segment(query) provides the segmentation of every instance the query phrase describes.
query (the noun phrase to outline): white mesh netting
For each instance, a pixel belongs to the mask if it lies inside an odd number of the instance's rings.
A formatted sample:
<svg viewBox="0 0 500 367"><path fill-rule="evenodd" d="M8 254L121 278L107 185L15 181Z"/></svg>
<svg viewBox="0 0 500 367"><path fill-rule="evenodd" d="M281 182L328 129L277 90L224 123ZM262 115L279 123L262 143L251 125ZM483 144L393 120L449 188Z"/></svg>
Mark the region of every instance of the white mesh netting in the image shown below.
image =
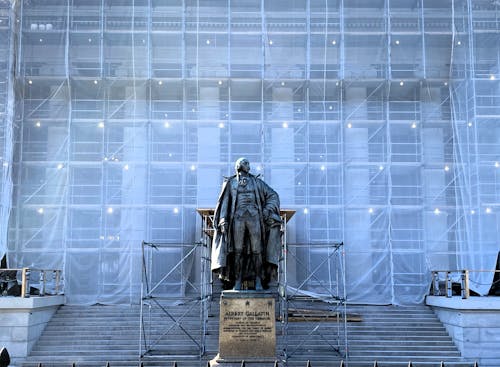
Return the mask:
<svg viewBox="0 0 500 367"><path fill-rule="evenodd" d="M407 304L421 302L430 285L430 270L493 269L500 244L500 2L486 0L378 0L374 1L308 0L223 0L26 0L17 2L1 0L0 5L0 112L2 157L0 255L7 252L10 267L29 266L64 269L66 293L71 304L139 302L142 240L188 244L200 238L196 207L214 207L223 175L231 174L234 160L245 155L259 174L280 194L282 207L298 211L288 226L288 242L312 244L298 256L307 268L293 274L299 283L326 255L322 242L345 242L347 291L350 302ZM492 273L471 273L471 288L484 295L491 285ZM330 282L327 264L317 274ZM166 265L182 256L173 253ZM308 289L316 289L312 278Z"/></svg>

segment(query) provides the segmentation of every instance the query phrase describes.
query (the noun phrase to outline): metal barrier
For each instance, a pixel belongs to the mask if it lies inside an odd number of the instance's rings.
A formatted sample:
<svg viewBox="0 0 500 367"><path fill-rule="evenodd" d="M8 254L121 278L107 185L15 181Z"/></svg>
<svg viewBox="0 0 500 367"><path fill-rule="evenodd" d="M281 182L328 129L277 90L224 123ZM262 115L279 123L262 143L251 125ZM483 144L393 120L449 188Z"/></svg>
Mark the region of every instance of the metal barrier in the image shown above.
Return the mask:
<svg viewBox="0 0 500 367"><path fill-rule="evenodd" d="M425 366L434 367L451 367L459 365L464 366L464 362L456 362L446 363L442 360L439 364L433 363L423 362L419 362L420 366L425 364ZM392 362L391 361L390 365L396 367L414 367L414 365L410 360L408 363L400 364ZM348 364L342 360L340 360L337 365L334 361L331 365L331 367L348 367ZM313 363L309 360L307 360L304 367L314 367ZM377 361L373 361L373 367L384 367ZM183 367L175 361L170 365L173 367ZM472 367L480 367L477 361L469 365ZM2 364L2 360L0 358L0 367L7 367L9 364ZM242 359L240 367L246 367L246 362ZM51 362L50 365L52 366L56 365L65 366L69 365L56 363L55 364ZM279 367L279 361L275 359L274 367ZM113 367L108 361L104 367ZM41 363L37 363L37 367L41 367L45 366ZM77 367L77 363L72 363L71 366L73 367ZM206 367L210 367L210 363L211 362L207 361ZM144 363L142 362L137 366L144 367ZM165 367L169 367L166 364ZM4 347L2 353L5 349ZM250 365L253 363L249 363Z"/></svg>
<svg viewBox="0 0 500 367"><path fill-rule="evenodd" d="M30 297L32 288L37 288L37 294L41 296L50 295L58 295L63 293L62 280L62 271L54 269L18 268L20 269L0 269L0 296L5 296L9 295L18 296L25 298ZM11 290L19 286L20 281L20 291Z"/></svg>
<svg viewBox="0 0 500 367"><path fill-rule="evenodd" d="M2 348L0 351L0 367L8 367L10 363L10 357L8 352L6 348Z"/></svg>
<svg viewBox="0 0 500 367"><path fill-rule="evenodd" d="M452 287L453 283L453 278L457 278L460 277L460 292L463 299L466 299L470 297L470 273L483 273L487 272L492 273L500 273L500 270L433 270L432 273L432 280L431 295L436 296L441 296L452 297L453 293ZM445 294L442 294L440 288L440 274L444 274L444 288Z"/></svg>

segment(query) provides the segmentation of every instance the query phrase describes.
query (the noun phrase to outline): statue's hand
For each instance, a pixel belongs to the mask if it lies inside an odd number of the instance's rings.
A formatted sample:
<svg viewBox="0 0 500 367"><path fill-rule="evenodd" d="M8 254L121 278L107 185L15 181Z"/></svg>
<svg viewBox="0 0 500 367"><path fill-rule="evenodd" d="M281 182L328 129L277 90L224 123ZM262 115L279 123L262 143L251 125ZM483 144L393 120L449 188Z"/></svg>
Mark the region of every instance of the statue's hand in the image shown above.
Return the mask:
<svg viewBox="0 0 500 367"><path fill-rule="evenodd" d="M264 221L267 221L268 220L270 215L270 211L267 209L263 209L263 215Z"/></svg>
<svg viewBox="0 0 500 367"><path fill-rule="evenodd" d="M226 234L227 234L228 230L228 225L225 223L224 223L219 226L221 233Z"/></svg>

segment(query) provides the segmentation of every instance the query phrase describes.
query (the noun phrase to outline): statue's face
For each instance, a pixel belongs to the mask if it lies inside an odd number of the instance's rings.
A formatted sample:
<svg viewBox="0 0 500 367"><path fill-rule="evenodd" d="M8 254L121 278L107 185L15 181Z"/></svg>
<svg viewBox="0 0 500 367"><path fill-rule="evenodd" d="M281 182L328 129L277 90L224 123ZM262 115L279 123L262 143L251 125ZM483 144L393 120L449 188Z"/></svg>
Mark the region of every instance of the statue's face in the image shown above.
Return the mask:
<svg viewBox="0 0 500 367"><path fill-rule="evenodd" d="M237 171L243 171L247 173L250 171L250 165L249 161L245 158L242 158L238 159L235 166Z"/></svg>

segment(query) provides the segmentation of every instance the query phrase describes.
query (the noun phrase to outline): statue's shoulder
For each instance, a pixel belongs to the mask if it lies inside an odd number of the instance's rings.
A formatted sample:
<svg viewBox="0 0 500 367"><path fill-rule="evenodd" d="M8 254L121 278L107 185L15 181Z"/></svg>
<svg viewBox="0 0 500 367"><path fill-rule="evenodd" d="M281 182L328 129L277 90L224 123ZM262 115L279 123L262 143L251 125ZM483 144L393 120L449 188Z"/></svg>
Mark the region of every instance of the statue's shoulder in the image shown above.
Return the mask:
<svg viewBox="0 0 500 367"><path fill-rule="evenodd" d="M236 178L236 175L233 175L229 176L223 176L223 182L226 183L230 181L235 178Z"/></svg>

